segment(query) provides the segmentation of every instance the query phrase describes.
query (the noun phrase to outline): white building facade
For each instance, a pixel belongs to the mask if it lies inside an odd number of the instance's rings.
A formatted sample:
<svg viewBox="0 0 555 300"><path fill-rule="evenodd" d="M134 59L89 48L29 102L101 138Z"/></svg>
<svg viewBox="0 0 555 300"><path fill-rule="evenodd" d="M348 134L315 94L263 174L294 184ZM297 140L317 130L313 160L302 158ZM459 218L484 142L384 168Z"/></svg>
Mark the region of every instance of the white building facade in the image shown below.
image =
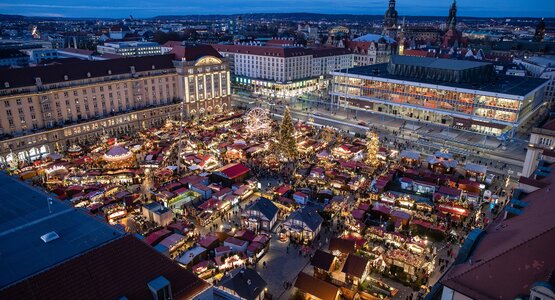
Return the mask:
<svg viewBox="0 0 555 300"><path fill-rule="evenodd" d="M325 84L323 78L333 71L353 67L353 56L348 49L330 48L306 48L295 46L271 46L249 45L234 45L216 44L212 46L223 56L227 57L230 63L230 69L234 76L233 83L240 88L250 89L257 94L278 97L290 97L321 88Z"/></svg>
<svg viewBox="0 0 555 300"><path fill-rule="evenodd" d="M551 56L536 56L522 59L520 58L512 60L516 64L522 65L532 76L550 80L545 90L545 95L544 97L545 101L549 103L550 107L553 107L555 100L555 57Z"/></svg>
<svg viewBox="0 0 555 300"><path fill-rule="evenodd" d="M110 43L106 43L103 45L98 45L96 50L100 53L105 54L113 54L127 56L145 56L158 55L162 54L162 50L161 46L157 43L153 42L114 42Z"/></svg>

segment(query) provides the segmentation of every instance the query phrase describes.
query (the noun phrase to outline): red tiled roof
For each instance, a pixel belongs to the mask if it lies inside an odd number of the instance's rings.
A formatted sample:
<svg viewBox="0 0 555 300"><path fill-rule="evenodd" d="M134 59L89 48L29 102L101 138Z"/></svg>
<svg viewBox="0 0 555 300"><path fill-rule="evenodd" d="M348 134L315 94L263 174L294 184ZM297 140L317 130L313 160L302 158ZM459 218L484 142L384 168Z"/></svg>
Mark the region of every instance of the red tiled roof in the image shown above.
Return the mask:
<svg viewBox="0 0 555 300"><path fill-rule="evenodd" d="M225 241L225 243L228 243L241 247L247 243L246 241L241 240L234 237L228 237Z"/></svg>
<svg viewBox="0 0 555 300"><path fill-rule="evenodd" d="M349 254L347 258L343 267L342 272L358 278L362 278L368 264L368 259L363 257L352 254Z"/></svg>
<svg viewBox="0 0 555 300"><path fill-rule="evenodd" d="M174 54L176 59L181 60L185 59L187 61L194 61L202 57L207 56L213 56L219 58L223 57L214 48L209 45L198 44L196 45L174 45L170 53Z"/></svg>
<svg viewBox="0 0 555 300"><path fill-rule="evenodd" d="M520 295L528 295L533 284L540 281L545 281L552 271L555 264L555 255L553 255L553 245L555 245L555 203L552 196L555 176L551 175L540 181L546 186L525 196L520 200L529 204L521 209L523 214L503 220L503 214L488 226L468 260L455 266L446 273L441 283L471 298L478 299L512 299Z"/></svg>
<svg viewBox="0 0 555 300"><path fill-rule="evenodd" d="M311 55L314 57L321 57L350 54L349 49L341 48L315 48L293 47L287 47L272 45L263 46L249 45L240 45L218 44L213 44L212 47L221 53L222 52L235 53L248 54L264 56L281 57L294 57Z"/></svg>
<svg viewBox="0 0 555 300"><path fill-rule="evenodd" d="M264 56L281 57L294 57L301 56L312 55L312 51L308 48L294 47L286 47L266 46L244 45L217 44L213 44L212 47L222 54L222 52L235 53L248 54Z"/></svg>
<svg viewBox="0 0 555 300"><path fill-rule="evenodd" d="M555 131L555 119L553 119L549 121L544 124L541 128L544 129L551 130Z"/></svg>
<svg viewBox="0 0 555 300"><path fill-rule="evenodd" d="M519 179L519 183L539 188L543 188L547 186L547 184L546 183L539 180L534 179L522 176Z"/></svg>
<svg viewBox="0 0 555 300"><path fill-rule="evenodd" d="M148 286L148 282L160 276L164 276L170 282L174 299L190 299L195 295L209 287L210 285L190 272L180 267L171 260L137 239L130 234L102 246L27 279L1 291L0 298L7 299L118 299L124 296L130 299L150 299L152 296Z"/></svg>
<svg viewBox="0 0 555 300"><path fill-rule="evenodd" d="M249 172L250 170L249 168L242 164L238 163L234 164L230 164L225 166L218 171L220 172L230 179L234 179Z"/></svg>
<svg viewBox="0 0 555 300"><path fill-rule="evenodd" d="M171 234L171 231L170 231L166 229L161 229L159 230L154 232L148 235L144 240L145 243L151 246L160 241Z"/></svg>

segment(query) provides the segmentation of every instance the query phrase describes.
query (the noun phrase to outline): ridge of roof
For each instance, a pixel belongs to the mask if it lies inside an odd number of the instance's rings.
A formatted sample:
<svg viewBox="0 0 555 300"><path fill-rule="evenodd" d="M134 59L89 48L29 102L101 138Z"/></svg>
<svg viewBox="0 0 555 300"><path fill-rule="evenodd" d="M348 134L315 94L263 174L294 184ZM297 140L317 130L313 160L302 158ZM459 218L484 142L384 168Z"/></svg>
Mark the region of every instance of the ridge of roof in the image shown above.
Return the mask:
<svg viewBox="0 0 555 300"><path fill-rule="evenodd" d="M444 279L446 281L460 277L464 275L481 267L485 264L490 262L516 249L525 244L538 238L555 229L555 223L551 227L535 235L530 238L520 242L520 243L516 244L512 247L508 248L508 249L497 254L485 260L481 260L472 267L458 274L448 277ZM494 222L490 224L495 224Z"/></svg>

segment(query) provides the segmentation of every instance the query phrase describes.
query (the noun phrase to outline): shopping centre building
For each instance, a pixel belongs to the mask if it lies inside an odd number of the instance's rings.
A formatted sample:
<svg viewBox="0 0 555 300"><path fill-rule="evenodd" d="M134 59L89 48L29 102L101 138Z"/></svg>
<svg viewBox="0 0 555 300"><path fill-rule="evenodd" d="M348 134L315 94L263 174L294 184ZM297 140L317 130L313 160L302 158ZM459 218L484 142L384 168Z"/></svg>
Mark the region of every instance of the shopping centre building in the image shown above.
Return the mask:
<svg viewBox="0 0 555 300"><path fill-rule="evenodd" d="M482 62L405 56L393 56L389 63L353 68L332 73L333 79L332 99L338 104L356 109L364 109L402 118L434 123L493 136L503 139L512 138L515 130L544 105L544 91L548 83L546 79L502 75L496 74L492 64Z"/></svg>
<svg viewBox="0 0 555 300"><path fill-rule="evenodd" d="M16 157L20 160L40 158L49 153L107 134L114 136L119 133L128 133L161 125L168 119L179 117L182 105L185 116L201 115L226 110L230 102L230 76L228 63L209 45L175 46L170 54L165 55L125 58L100 61L82 61L7 70L0 73L0 146L0 163L9 162Z"/></svg>

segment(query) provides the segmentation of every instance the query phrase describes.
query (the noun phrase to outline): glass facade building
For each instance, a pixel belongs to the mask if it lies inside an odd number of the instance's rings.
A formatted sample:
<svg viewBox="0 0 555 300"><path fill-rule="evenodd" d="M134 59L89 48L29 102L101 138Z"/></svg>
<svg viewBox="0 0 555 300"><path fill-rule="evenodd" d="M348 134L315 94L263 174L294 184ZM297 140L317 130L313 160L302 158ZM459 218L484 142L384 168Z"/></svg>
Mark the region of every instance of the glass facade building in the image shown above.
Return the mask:
<svg viewBox="0 0 555 300"><path fill-rule="evenodd" d="M450 60L412 57L408 58L394 59L388 64L361 67L333 73L333 86L331 94L335 101L356 108L374 111L404 118L415 119L496 136L508 133L519 126L543 104L543 95L547 81L536 78L518 77L492 74L483 75L488 72L494 72L489 64ZM401 62L404 66L399 68Z"/></svg>

